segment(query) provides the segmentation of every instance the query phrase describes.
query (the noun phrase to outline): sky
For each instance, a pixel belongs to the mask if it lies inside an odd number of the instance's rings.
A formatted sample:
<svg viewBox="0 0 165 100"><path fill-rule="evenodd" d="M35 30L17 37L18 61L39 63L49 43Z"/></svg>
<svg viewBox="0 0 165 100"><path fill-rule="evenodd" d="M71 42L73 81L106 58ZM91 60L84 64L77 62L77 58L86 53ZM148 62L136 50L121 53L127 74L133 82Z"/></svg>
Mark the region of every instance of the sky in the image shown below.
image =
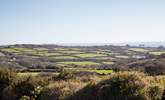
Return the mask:
<svg viewBox="0 0 165 100"><path fill-rule="evenodd" d="M154 42L152 41L161 42L165 42L165 0L0 0L0 44L46 44L69 43L106 43L129 42Z"/></svg>

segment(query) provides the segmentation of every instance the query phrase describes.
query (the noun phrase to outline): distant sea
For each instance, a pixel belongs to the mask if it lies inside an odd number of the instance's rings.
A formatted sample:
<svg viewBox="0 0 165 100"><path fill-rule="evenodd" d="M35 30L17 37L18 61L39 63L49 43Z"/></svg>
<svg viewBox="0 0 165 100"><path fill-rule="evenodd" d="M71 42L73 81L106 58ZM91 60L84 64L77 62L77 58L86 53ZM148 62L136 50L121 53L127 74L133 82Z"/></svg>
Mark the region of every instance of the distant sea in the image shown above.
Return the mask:
<svg viewBox="0 0 165 100"><path fill-rule="evenodd" d="M117 42L119 43L115 42L117 43L44 43L38 44L40 43L36 44L34 42L34 45L55 45L70 46L101 46L108 45L119 46L123 46L127 45L134 46L144 45L144 47L155 47L164 46L165 48L165 42ZM16 44L1 44L0 42L0 46L14 45ZM33 44L31 43L26 43L29 44Z"/></svg>
<svg viewBox="0 0 165 100"><path fill-rule="evenodd" d="M127 45L127 44L131 46L135 46L144 45L146 47L155 47L164 46L165 48L165 42L124 42L120 43L60 43L56 45L70 46L97 46L110 45L123 46Z"/></svg>

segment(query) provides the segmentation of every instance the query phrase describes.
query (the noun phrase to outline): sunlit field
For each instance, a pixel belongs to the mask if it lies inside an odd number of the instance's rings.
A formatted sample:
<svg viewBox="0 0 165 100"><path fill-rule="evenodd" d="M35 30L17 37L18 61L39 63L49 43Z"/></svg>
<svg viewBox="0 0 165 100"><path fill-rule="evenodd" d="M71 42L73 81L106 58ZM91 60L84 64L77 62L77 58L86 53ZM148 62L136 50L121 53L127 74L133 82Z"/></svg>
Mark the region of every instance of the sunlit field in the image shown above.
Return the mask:
<svg viewBox="0 0 165 100"><path fill-rule="evenodd" d="M128 50L132 51L139 52L148 52L149 50L141 48L131 48Z"/></svg>
<svg viewBox="0 0 165 100"><path fill-rule="evenodd" d="M74 55L82 58L88 58L95 57L99 57L108 56L103 54L99 54L95 53L97 54L91 53L87 53L83 54L80 54Z"/></svg>
<svg viewBox="0 0 165 100"><path fill-rule="evenodd" d="M74 61L75 62L71 61L73 62L59 62L57 63L62 64L75 65L81 66L90 65L99 65L99 63L88 61L78 61L80 62Z"/></svg>
<svg viewBox="0 0 165 100"><path fill-rule="evenodd" d="M157 55L165 54L165 51L159 51L155 52L149 52L150 54Z"/></svg>

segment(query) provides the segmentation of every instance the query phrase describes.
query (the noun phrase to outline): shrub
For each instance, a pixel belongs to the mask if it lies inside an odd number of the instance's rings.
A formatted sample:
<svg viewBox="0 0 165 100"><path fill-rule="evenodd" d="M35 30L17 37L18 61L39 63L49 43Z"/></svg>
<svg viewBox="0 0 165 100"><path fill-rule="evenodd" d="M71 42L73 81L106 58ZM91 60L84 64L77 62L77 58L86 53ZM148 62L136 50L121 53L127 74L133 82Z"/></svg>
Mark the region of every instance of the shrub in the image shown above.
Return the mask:
<svg viewBox="0 0 165 100"><path fill-rule="evenodd" d="M73 74L67 70L62 68L59 74L56 78L58 80L64 80L68 79L73 78Z"/></svg>
<svg viewBox="0 0 165 100"><path fill-rule="evenodd" d="M98 96L97 91L96 83L94 82L92 82L90 83L83 88L78 91L74 94L66 98L65 100L97 100L97 94Z"/></svg>
<svg viewBox="0 0 165 100"><path fill-rule="evenodd" d="M100 87L98 91L98 99L101 100L148 100L148 97L146 96L145 87L147 84L145 80L143 79L144 75L145 74L138 73L134 72L136 73L119 72L115 74L110 77L111 78L107 80L100 83L99 86Z"/></svg>
<svg viewBox="0 0 165 100"><path fill-rule="evenodd" d="M24 99L23 99L25 95L25 98L28 97L30 97L30 99L38 100L40 95L41 94L43 89L42 87L43 87L48 84L47 81L47 80L42 79L38 77L33 77L29 76L31 77L25 77L19 80L13 85L13 91L17 97L16 96L16 100L20 99L21 98L24 100Z"/></svg>
<svg viewBox="0 0 165 100"><path fill-rule="evenodd" d="M161 100L161 99L163 92L163 87L159 85L161 84L151 84L153 85L149 85L147 88L148 96L149 96L151 100Z"/></svg>
<svg viewBox="0 0 165 100"><path fill-rule="evenodd" d="M0 70L0 100L2 97L2 93L5 88L12 84L16 76L16 73L12 70L5 68L1 67Z"/></svg>
<svg viewBox="0 0 165 100"><path fill-rule="evenodd" d="M154 66L150 65L152 66L145 67L145 72L149 74L150 75L164 75L165 73L165 66L163 65L164 66L159 65L161 66L156 65L158 66Z"/></svg>
<svg viewBox="0 0 165 100"><path fill-rule="evenodd" d="M84 83L72 80L65 80L67 81L63 80L59 80L61 81L56 81L48 86L45 90L43 94L41 96L41 100L63 100L71 95L72 95L77 91L85 86L87 84L84 84Z"/></svg>
<svg viewBox="0 0 165 100"><path fill-rule="evenodd" d="M161 98L163 91L164 81L163 77L161 77L157 78L152 76L148 76L143 73L135 72L116 72L118 73L113 73L109 78L97 84L89 84L75 93L71 96L66 99L67 100L161 100Z"/></svg>

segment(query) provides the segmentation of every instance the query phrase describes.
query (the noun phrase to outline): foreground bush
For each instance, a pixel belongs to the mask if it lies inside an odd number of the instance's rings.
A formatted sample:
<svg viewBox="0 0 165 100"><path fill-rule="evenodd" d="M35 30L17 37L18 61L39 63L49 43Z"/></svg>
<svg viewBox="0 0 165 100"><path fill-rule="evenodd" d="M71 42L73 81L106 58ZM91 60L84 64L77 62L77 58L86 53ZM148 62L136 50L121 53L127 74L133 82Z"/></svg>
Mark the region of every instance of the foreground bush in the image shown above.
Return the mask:
<svg viewBox="0 0 165 100"><path fill-rule="evenodd" d="M152 77L146 76L145 74L137 72L120 72L113 74L109 79L102 82L98 84L99 88L98 93L98 100L161 100L162 92L163 94L163 88L162 84L158 82Z"/></svg>
<svg viewBox="0 0 165 100"><path fill-rule="evenodd" d="M98 100L97 97L98 93L97 92L98 90L95 83L92 82L90 83L75 93L64 100Z"/></svg>
<svg viewBox="0 0 165 100"><path fill-rule="evenodd" d="M16 76L16 73L12 70L2 67L0 67L0 100L2 99L2 94L3 90L9 86L13 83Z"/></svg>
<svg viewBox="0 0 165 100"><path fill-rule="evenodd" d="M159 85L161 84L152 84L147 87L147 92L150 99L151 100L161 100L163 91L163 87L161 86Z"/></svg>
<svg viewBox="0 0 165 100"><path fill-rule="evenodd" d="M131 73L122 73L118 72L120 73L115 74L107 80L102 82L102 83L98 84L100 85L100 87L98 91L98 96L99 100L146 100L148 99L146 95L148 94L145 91L145 87L148 83L143 79L144 75L143 74Z"/></svg>
<svg viewBox="0 0 165 100"><path fill-rule="evenodd" d="M30 100L32 99L33 100L39 100L40 94L42 93L43 89L44 86L48 84L47 80L42 79L39 77L34 77L28 76L30 77L26 77L22 78L15 83L12 87L12 90L13 92L16 96L16 100L20 100L18 99L24 100L24 98L30 98Z"/></svg>
<svg viewBox="0 0 165 100"><path fill-rule="evenodd" d="M46 78L38 76L25 77L21 76L21 77L17 76L15 72L11 70L3 68L1 68L0 71L0 83L1 91L0 89L1 94L0 95L4 97L3 99L1 97L0 100L160 100L161 100L165 85L165 76L147 76L146 74L138 72L129 72L131 71L118 72L112 73L109 77L108 75L104 76L90 75L79 76L73 77L73 74L68 74L68 72L62 71L61 70L61 74L57 75L59 76L54 78L57 80L53 80L53 83L49 84L50 79L49 82Z"/></svg>
<svg viewBox="0 0 165 100"><path fill-rule="evenodd" d="M161 81L157 81L157 78L151 77L148 76L143 73L135 72L117 72L109 77L109 78L97 84L91 84L82 89L78 91L73 95L67 98L69 99L66 100L161 100L162 95L163 91L163 87L164 85L160 82L165 80L162 77L162 81L160 78Z"/></svg>

